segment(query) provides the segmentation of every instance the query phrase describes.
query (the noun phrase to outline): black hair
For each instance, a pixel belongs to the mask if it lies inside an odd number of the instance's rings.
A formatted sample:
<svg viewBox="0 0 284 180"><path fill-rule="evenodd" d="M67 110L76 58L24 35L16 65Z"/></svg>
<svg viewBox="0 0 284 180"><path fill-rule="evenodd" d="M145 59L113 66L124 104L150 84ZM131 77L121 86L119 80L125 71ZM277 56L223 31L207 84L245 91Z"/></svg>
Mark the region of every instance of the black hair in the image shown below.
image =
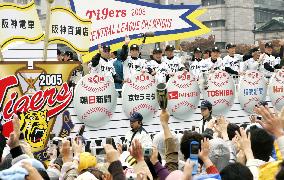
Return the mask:
<svg viewBox="0 0 284 180"><path fill-rule="evenodd" d="M57 56L61 55L61 52L58 48L57 51Z"/></svg>
<svg viewBox="0 0 284 180"><path fill-rule="evenodd" d="M238 131L240 134L240 128L237 124L233 123L229 123L227 127L227 131L228 135L230 141L231 140L235 137L236 133L235 131Z"/></svg>
<svg viewBox="0 0 284 180"><path fill-rule="evenodd" d="M246 129L248 125L247 123L244 123L240 125L240 128L242 128Z"/></svg>
<svg viewBox="0 0 284 180"><path fill-rule="evenodd" d="M248 167L245 166L239 163L234 163L226 166L220 173L221 179L224 180L253 180L253 176L251 172Z"/></svg>
<svg viewBox="0 0 284 180"><path fill-rule="evenodd" d="M190 156L190 144L192 141L196 141L199 142L199 147L200 145L199 150L201 147L201 140L203 139L202 135L194 131L184 131L184 133L181 139L180 146L181 153L184 155L184 159L187 160ZM198 160L200 164L203 164L201 160L199 158Z"/></svg>
<svg viewBox="0 0 284 180"><path fill-rule="evenodd" d="M275 180L283 180L284 178L284 161L281 161L283 162L279 164L280 168L280 169L275 178L277 179Z"/></svg>
<svg viewBox="0 0 284 180"><path fill-rule="evenodd" d="M253 154L255 159L258 159L268 162L272 153L274 146L274 141L273 137L269 134L263 129L259 128L256 126L252 126L249 131L251 135L251 146Z"/></svg>
<svg viewBox="0 0 284 180"><path fill-rule="evenodd" d="M94 167L89 167L89 168L81 170L81 172L79 172L80 175L86 172L88 172L92 174L99 180L103 180L103 174L104 176L103 172L98 169Z"/></svg>

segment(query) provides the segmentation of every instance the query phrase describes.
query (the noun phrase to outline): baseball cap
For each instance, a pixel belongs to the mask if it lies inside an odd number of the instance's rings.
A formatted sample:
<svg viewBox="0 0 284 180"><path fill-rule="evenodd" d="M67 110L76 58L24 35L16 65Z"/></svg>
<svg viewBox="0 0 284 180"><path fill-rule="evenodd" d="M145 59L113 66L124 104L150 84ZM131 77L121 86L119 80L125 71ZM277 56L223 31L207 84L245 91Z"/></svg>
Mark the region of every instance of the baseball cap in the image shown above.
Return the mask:
<svg viewBox="0 0 284 180"><path fill-rule="evenodd" d="M167 45L165 51L174 51L175 49L174 45Z"/></svg>
<svg viewBox="0 0 284 180"><path fill-rule="evenodd" d="M155 54L162 53L162 49L160 48L156 48L153 50L153 54Z"/></svg>
<svg viewBox="0 0 284 180"><path fill-rule="evenodd" d="M272 48L273 48L273 46L271 42L269 42L265 44L265 48L269 47Z"/></svg>
<svg viewBox="0 0 284 180"><path fill-rule="evenodd" d="M259 47L254 47L256 48L251 49L251 53L257 52L260 51Z"/></svg>
<svg viewBox="0 0 284 180"><path fill-rule="evenodd" d="M194 50L194 53L198 52L202 52L200 48L198 47L197 46Z"/></svg>
<svg viewBox="0 0 284 180"><path fill-rule="evenodd" d="M216 45L213 49L212 47L212 52L220 52L220 50Z"/></svg>
<svg viewBox="0 0 284 180"><path fill-rule="evenodd" d="M138 112L134 112L134 114L133 112L130 118L129 117L130 121L134 122L137 121L142 121L143 120L143 116L139 113Z"/></svg>
<svg viewBox="0 0 284 180"><path fill-rule="evenodd" d="M135 50L139 51L139 46L136 44L134 44L130 46L130 50Z"/></svg>
<svg viewBox="0 0 284 180"><path fill-rule="evenodd" d="M70 56L71 59L73 59L73 53L70 51L66 51L64 54L64 55L69 56Z"/></svg>
<svg viewBox="0 0 284 180"><path fill-rule="evenodd" d="M236 45L232 43L230 43L226 45L226 49L230 49L231 48L236 47Z"/></svg>
<svg viewBox="0 0 284 180"><path fill-rule="evenodd" d="M110 46L108 45L103 45L103 50L106 51L110 52L111 50Z"/></svg>
<svg viewBox="0 0 284 180"><path fill-rule="evenodd" d="M203 109L209 108L207 109L212 109L212 105L211 102L207 101L209 100L205 100L201 102L201 104L200 108Z"/></svg>

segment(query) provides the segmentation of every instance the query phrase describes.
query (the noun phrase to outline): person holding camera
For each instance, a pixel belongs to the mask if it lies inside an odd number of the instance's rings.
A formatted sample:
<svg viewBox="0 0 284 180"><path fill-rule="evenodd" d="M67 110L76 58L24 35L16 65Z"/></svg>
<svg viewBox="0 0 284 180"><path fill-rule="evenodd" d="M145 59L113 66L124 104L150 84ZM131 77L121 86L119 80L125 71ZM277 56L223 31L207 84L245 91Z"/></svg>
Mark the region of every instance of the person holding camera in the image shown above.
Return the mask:
<svg viewBox="0 0 284 180"><path fill-rule="evenodd" d="M138 139L139 141L142 145L142 147L152 147L152 141L150 136L147 131L143 128L143 122L142 124L143 117L140 113L136 112L135 112L131 115L130 119L130 123L131 131L127 132L125 139L125 143L130 147L134 139Z"/></svg>

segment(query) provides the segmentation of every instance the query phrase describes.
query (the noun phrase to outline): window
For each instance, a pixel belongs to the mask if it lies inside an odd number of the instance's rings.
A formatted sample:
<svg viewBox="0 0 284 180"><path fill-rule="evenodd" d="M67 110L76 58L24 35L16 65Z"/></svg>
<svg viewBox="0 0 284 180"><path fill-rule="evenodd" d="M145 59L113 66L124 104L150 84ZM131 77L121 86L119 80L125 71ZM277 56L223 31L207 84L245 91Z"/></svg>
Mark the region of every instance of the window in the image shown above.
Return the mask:
<svg viewBox="0 0 284 180"><path fill-rule="evenodd" d="M202 6L207 6L216 5L225 4L225 0L202 0Z"/></svg>
<svg viewBox="0 0 284 180"><path fill-rule="evenodd" d="M14 2L14 0L4 0L4 2Z"/></svg>
<svg viewBox="0 0 284 180"><path fill-rule="evenodd" d="M212 21L204 21L203 24L210 28L215 27L225 27L225 20L214 20Z"/></svg>

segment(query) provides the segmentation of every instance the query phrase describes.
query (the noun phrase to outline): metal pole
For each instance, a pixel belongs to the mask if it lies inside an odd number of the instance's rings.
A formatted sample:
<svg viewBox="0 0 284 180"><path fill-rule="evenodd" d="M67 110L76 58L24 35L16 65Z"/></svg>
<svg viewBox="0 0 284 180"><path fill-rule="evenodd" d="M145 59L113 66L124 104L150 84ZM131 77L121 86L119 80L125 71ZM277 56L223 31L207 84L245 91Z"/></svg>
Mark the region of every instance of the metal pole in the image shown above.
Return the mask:
<svg viewBox="0 0 284 180"><path fill-rule="evenodd" d="M55 1L53 0L45 0L47 1L47 5L46 20L45 35L44 44L43 59L45 62L47 59L47 51L48 47L49 33L50 20L51 12L50 13L51 9L51 4Z"/></svg>

